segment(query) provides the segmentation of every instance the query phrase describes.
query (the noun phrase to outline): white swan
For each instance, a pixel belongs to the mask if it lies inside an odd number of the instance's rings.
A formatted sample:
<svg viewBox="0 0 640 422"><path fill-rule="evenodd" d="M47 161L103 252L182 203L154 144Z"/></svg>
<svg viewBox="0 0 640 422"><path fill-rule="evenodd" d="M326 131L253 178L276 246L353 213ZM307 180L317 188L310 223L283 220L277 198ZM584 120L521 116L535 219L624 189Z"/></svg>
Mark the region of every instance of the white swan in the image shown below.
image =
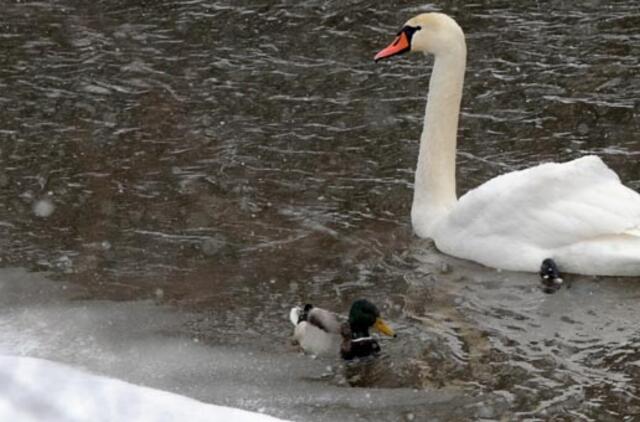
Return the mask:
<svg viewBox="0 0 640 422"><path fill-rule="evenodd" d="M411 216L413 228L418 236L433 238L438 249L450 255L475 261L490 267L519 271L537 272L544 258L553 258L563 272L596 275L640 275L640 195L620 183L619 177L596 156L587 156L565 163L549 163L499 176L456 199L455 171L456 137L466 60L466 46L463 31L453 19L441 13L426 13L409 19L392 44L375 55L375 61L408 51L432 53L435 57L429 88L423 131L421 136Z"/></svg>

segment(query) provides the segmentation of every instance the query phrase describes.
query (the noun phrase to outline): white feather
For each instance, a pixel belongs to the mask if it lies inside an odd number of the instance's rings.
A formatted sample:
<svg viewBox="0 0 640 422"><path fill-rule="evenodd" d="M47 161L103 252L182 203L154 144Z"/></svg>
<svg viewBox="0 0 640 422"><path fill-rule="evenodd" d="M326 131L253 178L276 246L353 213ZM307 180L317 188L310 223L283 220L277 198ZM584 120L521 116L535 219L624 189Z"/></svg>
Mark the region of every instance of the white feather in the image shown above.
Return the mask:
<svg viewBox="0 0 640 422"><path fill-rule="evenodd" d="M290 320L294 326L297 326L298 324L300 313L302 312L302 308L298 306L291 308L290 312L289 317L290 315Z"/></svg>
<svg viewBox="0 0 640 422"><path fill-rule="evenodd" d="M496 177L461 197L454 209L437 224L433 236L438 248L447 253L494 267L510 270L537 271L543 259L553 257L563 271L587 274L620 275L640 274L640 238L634 228L640 221L640 195L621 184L617 176L597 156L588 156L561 164L550 163Z"/></svg>
<svg viewBox="0 0 640 422"><path fill-rule="evenodd" d="M414 196L411 214L414 230L420 236L433 238L438 248L446 253L501 269L537 272L544 258L554 258L561 271L598 275L640 275L640 195L621 184L617 175L596 156L588 156L564 163L548 163L496 177L457 199L455 178L456 140L466 61L466 45L463 32L454 20L440 13L424 13L406 22L408 26L422 28L413 34L410 50L435 54L416 171Z"/></svg>

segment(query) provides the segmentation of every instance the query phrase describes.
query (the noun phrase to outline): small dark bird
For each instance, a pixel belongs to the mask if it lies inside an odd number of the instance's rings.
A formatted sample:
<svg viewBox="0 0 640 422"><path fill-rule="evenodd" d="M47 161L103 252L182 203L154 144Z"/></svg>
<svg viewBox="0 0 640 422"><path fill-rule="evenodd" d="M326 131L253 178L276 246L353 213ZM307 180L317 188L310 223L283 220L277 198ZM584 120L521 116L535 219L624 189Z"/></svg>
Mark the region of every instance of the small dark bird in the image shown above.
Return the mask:
<svg viewBox="0 0 640 422"><path fill-rule="evenodd" d="M376 339L370 335L369 329L374 328L384 334L395 337L395 333L380 317L380 312L374 304L364 298L353 302L347 321L341 322L337 315L329 311L308 304L303 307L295 307L291 309L290 318L295 327L293 336L293 340L306 352L317 355L324 354L340 354L344 360L350 360L359 357L364 357L377 354L380 350L380 346Z"/></svg>
<svg viewBox="0 0 640 422"><path fill-rule="evenodd" d="M545 293L552 293L558 290L563 285L564 281L558 269L557 265L553 259L548 258L542 261L540 272L540 277L542 285L542 288Z"/></svg>

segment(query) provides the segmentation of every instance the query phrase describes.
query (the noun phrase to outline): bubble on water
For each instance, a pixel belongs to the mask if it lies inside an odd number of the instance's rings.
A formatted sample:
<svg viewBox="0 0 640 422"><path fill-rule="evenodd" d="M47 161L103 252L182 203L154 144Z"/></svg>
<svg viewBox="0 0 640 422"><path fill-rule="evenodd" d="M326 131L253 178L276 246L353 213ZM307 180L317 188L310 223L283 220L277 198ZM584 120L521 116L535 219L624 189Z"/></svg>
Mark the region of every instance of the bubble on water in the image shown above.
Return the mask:
<svg viewBox="0 0 640 422"><path fill-rule="evenodd" d="M37 217L46 218L52 215L55 210L55 206L51 200L47 198L48 199L42 199L35 202L33 208L34 213Z"/></svg>
<svg viewBox="0 0 640 422"><path fill-rule="evenodd" d="M475 416L480 419L492 419L495 415L493 408L489 405L485 403L479 403L474 406L475 410Z"/></svg>
<svg viewBox="0 0 640 422"><path fill-rule="evenodd" d="M200 246L202 251L204 255L209 256L213 256L219 254L224 248L226 244L225 239L220 236L215 236L213 237L209 237L203 240Z"/></svg>
<svg viewBox="0 0 640 422"><path fill-rule="evenodd" d="M157 300L162 300L164 297L164 290L161 288L157 288L154 293L156 297Z"/></svg>
<svg viewBox="0 0 640 422"><path fill-rule="evenodd" d="M577 130L580 135L586 135L588 134L590 130L588 125L585 123L581 123L577 126Z"/></svg>
<svg viewBox="0 0 640 422"><path fill-rule="evenodd" d="M451 267L448 263L444 262L442 262L440 266L440 273L443 274L448 274L450 271L451 273Z"/></svg>
<svg viewBox="0 0 640 422"><path fill-rule="evenodd" d="M68 274L73 272L73 263L71 259L71 258L66 255L63 255L55 261L55 267L63 272Z"/></svg>

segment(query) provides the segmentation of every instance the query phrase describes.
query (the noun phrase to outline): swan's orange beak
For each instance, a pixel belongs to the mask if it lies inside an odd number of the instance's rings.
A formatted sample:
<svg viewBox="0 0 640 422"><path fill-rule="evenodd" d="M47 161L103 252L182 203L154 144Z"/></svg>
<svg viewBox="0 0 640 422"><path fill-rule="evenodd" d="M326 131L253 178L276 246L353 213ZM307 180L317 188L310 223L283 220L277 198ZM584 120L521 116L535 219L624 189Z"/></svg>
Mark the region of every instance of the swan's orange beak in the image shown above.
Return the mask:
<svg viewBox="0 0 640 422"><path fill-rule="evenodd" d="M403 53L410 50L410 45L409 38L406 31L402 30L398 35L392 43L388 46L376 54L373 61L378 61L395 55Z"/></svg>

